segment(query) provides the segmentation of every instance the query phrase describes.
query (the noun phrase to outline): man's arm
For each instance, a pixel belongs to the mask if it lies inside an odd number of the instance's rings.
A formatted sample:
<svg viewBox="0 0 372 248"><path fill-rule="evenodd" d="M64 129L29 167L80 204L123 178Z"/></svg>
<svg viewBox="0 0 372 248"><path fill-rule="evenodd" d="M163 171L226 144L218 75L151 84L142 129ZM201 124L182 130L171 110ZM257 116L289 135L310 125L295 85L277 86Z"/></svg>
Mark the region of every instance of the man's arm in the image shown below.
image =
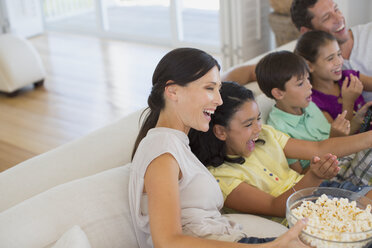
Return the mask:
<svg viewBox="0 0 372 248"><path fill-rule="evenodd" d="M252 82L256 81L256 77L255 72L256 65L255 64L251 65L246 65L242 64L231 68L227 71L223 73L221 77L222 81L233 81L239 83L240 85L244 85L250 82Z"/></svg>

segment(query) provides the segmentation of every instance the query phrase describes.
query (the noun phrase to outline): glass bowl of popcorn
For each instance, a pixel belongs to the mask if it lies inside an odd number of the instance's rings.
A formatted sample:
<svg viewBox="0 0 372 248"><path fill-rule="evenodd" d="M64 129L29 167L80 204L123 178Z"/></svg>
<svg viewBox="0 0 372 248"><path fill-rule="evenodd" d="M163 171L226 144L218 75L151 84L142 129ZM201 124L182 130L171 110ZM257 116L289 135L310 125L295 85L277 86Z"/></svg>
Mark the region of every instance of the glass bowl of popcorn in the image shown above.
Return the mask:
<svg viewBox="0 0 372 248"><path fill-rule="evenodd" d="M368 198L351 191L336 188L320 187L312 187L299 190L294 193L287 199L286 206L286 217L290 227L294 225L299 219L308 218L308 224L303 230L300 235L301 240L306 244L312 247L317 247L342 248L340 247L354 248L369 247L372 243L372 200Z"/></svg>

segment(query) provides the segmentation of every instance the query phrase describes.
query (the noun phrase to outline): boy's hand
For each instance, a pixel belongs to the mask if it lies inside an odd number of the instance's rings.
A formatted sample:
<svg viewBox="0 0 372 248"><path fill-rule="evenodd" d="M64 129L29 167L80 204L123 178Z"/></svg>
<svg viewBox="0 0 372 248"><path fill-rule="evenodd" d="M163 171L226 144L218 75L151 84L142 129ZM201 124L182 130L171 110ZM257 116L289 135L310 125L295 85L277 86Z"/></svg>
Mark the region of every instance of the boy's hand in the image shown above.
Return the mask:
<svg viewBox="0 0 372 248"><path fill-rule="evenodd" d="M353 104L354 107L355 100L359 97L363 90L363 86L359 78L351 74L350 77L350 81L348 77L345 78L342 85L341 92L343 101L347 102L345 103Z"/></svg>
<svg viewBox="0 0 372 248"><path fill-rule="evenodd" d="M350 134L350 121L345 118L345 117L347 113L347 109L337 116L337 117L332 123L331 125L330 136L331 137L346 136Z"/></svg>
<svg viewBox="0 0 372 248"><path fill-rule="evenodd" d="M330 179L336 176L340 169L338 166L338 162L337 157L331 154L326 154L320 159L319 157L315 156L312 160L310 164L310 172L315 176L321 179Z"/></svg>
<svg viewBox="0 0 372 248"><path fill-rule="evenodd" d="M372 101L368 102L359 109L354 116L352 120L353 124L356 123L354 124L360 125L364 122L364 118L369 107L372 106Z"/></svg>

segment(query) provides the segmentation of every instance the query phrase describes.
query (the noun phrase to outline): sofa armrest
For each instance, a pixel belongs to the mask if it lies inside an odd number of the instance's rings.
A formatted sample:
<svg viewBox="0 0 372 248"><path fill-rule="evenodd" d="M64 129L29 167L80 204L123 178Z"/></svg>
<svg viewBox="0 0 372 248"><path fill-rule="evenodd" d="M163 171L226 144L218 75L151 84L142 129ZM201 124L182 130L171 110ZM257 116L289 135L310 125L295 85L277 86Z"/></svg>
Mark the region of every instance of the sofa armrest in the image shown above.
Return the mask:
<svg viewBox="0 0 372 248"><path fill-rule="evenodd" d="M52 187L80 178L95 174L102 171L128 163L131 159L131 153L139 128L139 118L142 111L141 109L109 125L99 129L83 137L43 154L37 156L19 164L1 173L0 174L0 212Z"/></svg>

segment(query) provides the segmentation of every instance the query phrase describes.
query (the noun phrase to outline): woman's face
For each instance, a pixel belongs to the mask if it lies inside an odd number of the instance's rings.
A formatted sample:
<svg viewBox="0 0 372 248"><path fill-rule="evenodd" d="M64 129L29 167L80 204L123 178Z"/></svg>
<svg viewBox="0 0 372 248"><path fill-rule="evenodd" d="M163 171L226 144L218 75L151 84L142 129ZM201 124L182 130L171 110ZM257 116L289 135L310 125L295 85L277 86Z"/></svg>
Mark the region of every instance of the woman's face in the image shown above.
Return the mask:
<svg viewBox="0 0 372 248"><path fill-rule="evenodd" d="M221 82L218 68L215 66L207 73L202 77L190 83L185 87L179 87L180 96L178 99L178 112L177 114L182 121L184 127L184 131L188 134L189 129L193 128L197 130L206 132L209 128L209 123L211 119L211 114L213 114L217 107L222 104L222 100L219 91L221 87Z"/></svg>
<svg viewBox="0 0 372 248"><path fill-rule="evenodd" d="M314 78L318 78L324 80L328 80L337 81L341 79L342 75L342 71L343 59L341 55L341 51L337 42L338 41L329 41L324 45L319 48L318 54L315 63L311 63L310 67Z"/></svg>
<svg viewBox="0 0 372 248"><path fill-rule="evenodd" d="M226 141L227 153L229 155L237 155L247 157L252 153L255 147L255 141L257 140L262 127L261 120L261 114L259 110L258 106L256 102L251 100L244 103L232 117L226 129Z"/></svg>

